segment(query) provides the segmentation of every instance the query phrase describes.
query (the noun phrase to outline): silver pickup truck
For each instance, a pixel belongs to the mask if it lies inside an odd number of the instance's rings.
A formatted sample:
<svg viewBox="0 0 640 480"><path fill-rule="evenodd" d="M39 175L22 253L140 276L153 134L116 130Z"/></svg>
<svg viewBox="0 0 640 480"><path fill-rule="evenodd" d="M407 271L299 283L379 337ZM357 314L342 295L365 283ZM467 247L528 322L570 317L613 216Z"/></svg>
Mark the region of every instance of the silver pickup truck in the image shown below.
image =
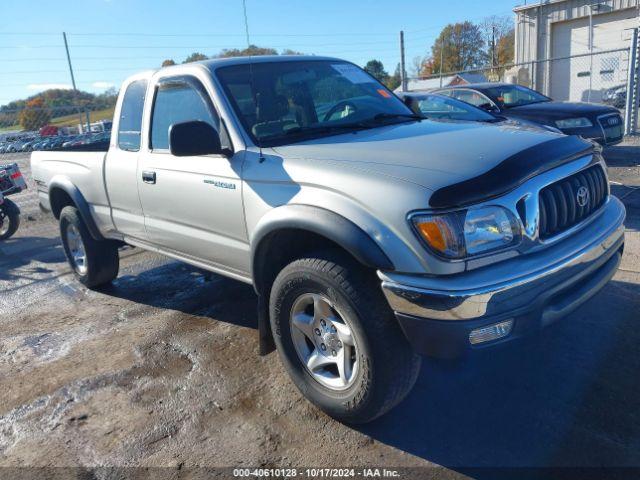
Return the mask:
<svg viewBox="0 0 640 480"><path fill-rule="evenodd" d="M110 144L97 151L33 152L32 166L41 204L59 220L63 247L78 280L91 289L112 281L118 275L118 249L123 243L154 251L252 285L258 296L258 325L261 353L268 354L275 346L294 383L307 398L330 415L347 422L368 422L398 404L413 387L423 355L448 358L474 354L532 333L566 315L597 292L615 273L623 251L625 209L610 192L600 148L580 138L503 124L425 119L417 116L385 87L354 64L333 58L292 56L224 59L174 66L133 76L121 86Z"/></svg>

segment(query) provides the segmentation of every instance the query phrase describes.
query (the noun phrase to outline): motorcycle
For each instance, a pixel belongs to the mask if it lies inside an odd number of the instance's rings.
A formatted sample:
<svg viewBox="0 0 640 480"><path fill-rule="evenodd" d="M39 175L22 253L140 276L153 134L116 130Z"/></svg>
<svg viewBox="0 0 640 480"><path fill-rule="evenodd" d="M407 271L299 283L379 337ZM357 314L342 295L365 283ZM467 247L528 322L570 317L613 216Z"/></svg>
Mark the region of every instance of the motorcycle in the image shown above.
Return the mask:
<svg viewBox="0 0 640 480"><path fill-rule="evenodd" d="M20 192L26 189L27 185L17 164L0 165L0 241L7 239L14 235L18 228L20 223L20 211L17 205L6 197Z"/></svg>

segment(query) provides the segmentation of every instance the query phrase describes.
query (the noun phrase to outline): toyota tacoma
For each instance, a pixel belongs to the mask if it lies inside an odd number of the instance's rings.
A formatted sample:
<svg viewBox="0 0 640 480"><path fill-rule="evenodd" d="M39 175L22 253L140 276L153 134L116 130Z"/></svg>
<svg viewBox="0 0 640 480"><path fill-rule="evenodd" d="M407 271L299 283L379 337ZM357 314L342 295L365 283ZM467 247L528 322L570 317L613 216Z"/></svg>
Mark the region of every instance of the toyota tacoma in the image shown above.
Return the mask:
<svg viewBox="0 0 640 480"><path fill-rule="evenodd" d="M533 333L563 317L597 292L615 273L623 251L625 209L610 193L605 165L598 145L578 137L506 124L427 119L416 115L384 86L354 64L334 58L293 56L208 60L141 73L126 80L119 93L110 144L85 151L34 151L31 165L41 204L59 220L62 245L77 279L90 289L99 287L117 278L120 246L127 244L156 252L252 285L258 296L258 325L260 352L267 355L275 347L290 377L305 397L330 415L346 422L369 422L398 404L413 387L424 355L451 359L500 345Z"/></svg>

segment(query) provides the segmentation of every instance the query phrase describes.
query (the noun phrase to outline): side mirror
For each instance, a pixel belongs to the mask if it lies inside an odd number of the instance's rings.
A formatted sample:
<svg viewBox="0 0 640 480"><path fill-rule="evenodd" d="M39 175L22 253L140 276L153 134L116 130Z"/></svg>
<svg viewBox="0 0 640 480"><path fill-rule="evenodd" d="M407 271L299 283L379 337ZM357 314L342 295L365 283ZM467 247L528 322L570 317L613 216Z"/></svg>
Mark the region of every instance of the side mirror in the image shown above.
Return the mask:
<svg viewBox="0 0 640 480"><path fill-rule="evenodd" d="M418 101L411 97L407 96L404 96L402 100L405 105L412 110L412 112L418 115L422 115L424 114L420 111Z"/></svg>
<svg viewBox="0 0 640 480"><path fill-rule="evenodd" d="M202 121L190 121L185 123L172 124L169 128L169 145L171 154L175 156L196 156L214 154L222 154L223 151L219 134L210 124Z"/></svg>

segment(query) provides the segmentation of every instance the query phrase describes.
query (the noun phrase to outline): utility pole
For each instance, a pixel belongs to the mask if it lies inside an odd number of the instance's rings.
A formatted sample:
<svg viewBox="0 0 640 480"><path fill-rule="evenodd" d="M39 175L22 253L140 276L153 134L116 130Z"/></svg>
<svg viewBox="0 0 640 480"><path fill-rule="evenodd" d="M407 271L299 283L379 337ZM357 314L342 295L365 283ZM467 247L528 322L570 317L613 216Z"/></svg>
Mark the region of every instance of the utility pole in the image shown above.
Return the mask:
<svg viewBox="0 0 640 480"><path fill-rule="evenodd" d="M444 49L444 36L443 36L440 43L440 50L441 48L440 57L440 66L439 70L440 82L440 87L441 89L443 85L442 72L443 74L443 69Z"/></svg>
<svg viewBox="0 0 640 480"><path fill-rule="evenodd" d="M404 36L404 32L400 30L400 64L401 86L401 91L407 91L407 81L405 65L405 57Z"/></svg>
<svg viewBox="0 0 640 480"><path fill-rule="evenodd" d="M63 32L63 37L70 73L72 84L73 89L76 94L76 100L78 91L76 85L69 49L67 39L66 32ZM85 110L87 126L87 132L90 132L90 120L88 111ZM82 118L80 115L80 123L82 123Z"/></svg>
<svg viewBox="0 0 640 480"><path fill-rule="evenodd" d="M491 53L491 65L492 67L496 66L496 57L495 53L496 47L495 40L496 28L494 24L492 27Z"/></svg>

